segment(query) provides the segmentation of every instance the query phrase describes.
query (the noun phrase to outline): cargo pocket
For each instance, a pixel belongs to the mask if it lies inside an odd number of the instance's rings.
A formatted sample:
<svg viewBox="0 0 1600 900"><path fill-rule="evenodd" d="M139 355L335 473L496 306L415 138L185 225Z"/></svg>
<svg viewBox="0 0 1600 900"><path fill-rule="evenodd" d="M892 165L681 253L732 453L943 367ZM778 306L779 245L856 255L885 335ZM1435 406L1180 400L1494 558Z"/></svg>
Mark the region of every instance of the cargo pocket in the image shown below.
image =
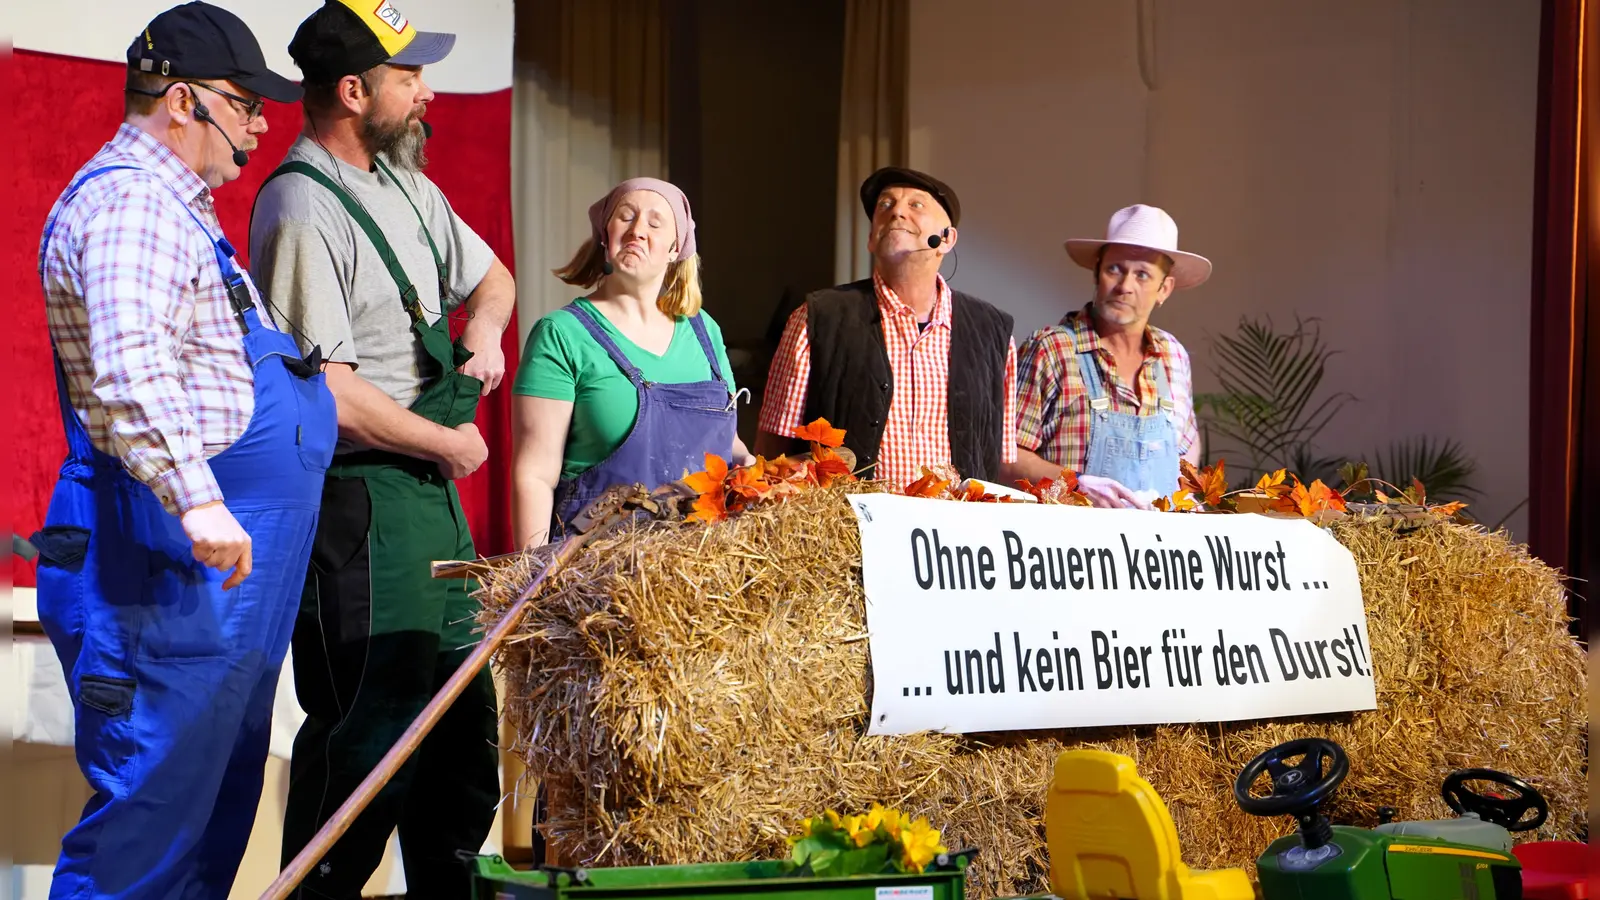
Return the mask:
<svg viewBox="0 0 1600 900"><path fill-rule="evenodd" d="M81 571L82 563L86 555L90 536L89 529L77 526L57 525L43 528L32 535L28 541L38 550L42 565L50 565L75 573Z"/></svg>
<svg viewBox="0 0 1600 900"><path fill-rule="evenodd" d="M76 744L81 758L86 762L88 781L98 788L108 781L118 785L127 785L134 748L132 714L136 700L136 685L133 679L108 675L82 675L79 680L75 713Z"/></svg>
<svg viewBox="0 0 1600 900"><path fill-rule="evenodd" d="M289 357L284 357L288 380L295 399L297 418L295 429L295 441L302 464L306 470L315 474L324 474L332 461L338 438L336 404L322 374L318 373L306 377L298 373L289 364Z"/></svg>

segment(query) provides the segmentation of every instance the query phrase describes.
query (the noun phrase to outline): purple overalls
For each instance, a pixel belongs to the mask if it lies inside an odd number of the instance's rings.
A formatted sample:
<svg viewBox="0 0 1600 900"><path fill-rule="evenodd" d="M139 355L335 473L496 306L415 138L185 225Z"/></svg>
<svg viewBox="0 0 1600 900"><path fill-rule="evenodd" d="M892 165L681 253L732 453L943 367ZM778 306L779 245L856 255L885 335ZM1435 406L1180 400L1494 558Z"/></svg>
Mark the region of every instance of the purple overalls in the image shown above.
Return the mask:
<svg viewBox="0 0 1600 900"><path fill-rule="evenodd" d="M566 536L568 522L610 486L638 483L652 490L689 472L701 471L705 466L705 453L717 454L730 463L736 431L735 397L724 379L704 323L698 315L688 319L711 367L712 380L678 384L648 382L593 317L574 302L563 309L575 317L636 387L639 410L634 425L622 443L604 461L572 479L562 481L555 492L550 541Z"/></svg>

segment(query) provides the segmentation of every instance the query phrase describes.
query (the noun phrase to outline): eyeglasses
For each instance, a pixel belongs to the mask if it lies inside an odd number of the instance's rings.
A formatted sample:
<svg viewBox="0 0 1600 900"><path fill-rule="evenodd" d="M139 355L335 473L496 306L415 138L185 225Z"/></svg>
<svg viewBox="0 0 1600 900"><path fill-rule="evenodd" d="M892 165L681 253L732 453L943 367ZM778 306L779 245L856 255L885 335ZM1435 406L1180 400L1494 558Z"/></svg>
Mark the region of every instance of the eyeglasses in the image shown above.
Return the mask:
<svg viewBox="0 0 1600 900"><path fill-rule="evenodd" d="M244 105L245 124L248 124L261 115L264 110L265 100L261 98L251 100L202 82L185 82L194 85L203 87L228 99Z"/></svg>
<svg viewBox="0 0 1600 900"><path fill-rule="evenodd" d="M160 91L152 91L135 88L126 88L127 92L156 97L163 97L174 86L178 84L184 84L191 87L203 87L232 101L243 104L244 108L245 124L248 125L264 112L265 100L261 98L251 100L223 90L212 85L202 82L175 81L168 84Z"/></svg>

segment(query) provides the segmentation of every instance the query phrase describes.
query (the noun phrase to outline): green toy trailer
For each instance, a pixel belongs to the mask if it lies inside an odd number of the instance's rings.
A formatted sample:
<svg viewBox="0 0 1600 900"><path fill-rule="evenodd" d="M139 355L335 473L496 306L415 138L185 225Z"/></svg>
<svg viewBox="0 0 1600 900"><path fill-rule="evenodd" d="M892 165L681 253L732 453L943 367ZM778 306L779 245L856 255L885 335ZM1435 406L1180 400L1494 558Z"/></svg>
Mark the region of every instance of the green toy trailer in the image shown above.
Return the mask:
<svg viewBox="0 0 1600 900"><path fill-rule="evenodd" d="M965 900L965 872L975 849L939 855L922 874L853 875L844 878L786 874L781 860L670 866L652 866L576 869L549 867L534 871L516 871L498 857L473 857L473 900L670 900L674 898L713 897L723 900Z"/></svg>

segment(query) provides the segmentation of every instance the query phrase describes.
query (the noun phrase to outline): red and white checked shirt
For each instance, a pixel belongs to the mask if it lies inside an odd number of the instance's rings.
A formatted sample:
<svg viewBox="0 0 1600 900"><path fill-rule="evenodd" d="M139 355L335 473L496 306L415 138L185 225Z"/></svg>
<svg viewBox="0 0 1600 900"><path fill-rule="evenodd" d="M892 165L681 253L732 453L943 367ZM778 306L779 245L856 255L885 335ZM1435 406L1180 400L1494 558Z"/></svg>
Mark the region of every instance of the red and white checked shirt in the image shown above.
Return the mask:
<svg viewBox="0 0 1600 900"><path fill-rule="evenodd" d="M90 179L64 209L57 200L56 224L48 245L42 247L41 274L49 332L65 372L69 399L95 448L120 459L134 477L151 487L168 512L179 515L200 504L224 499L206 460L242 436L254 411L254 381L239 320L234 316L213 246L184 209L180 196L216 236L223 234L208 186L176 154L142 130L126 124L73 178L109 164L130 164L147 171L117 170Z"/></svg>
<svg viewBox="0 0 1600 900"><path fill-rule="evenodd" d="M1198 442L1198 427L1194 411L1191 362L1186 350L1171 334L1152 326L1147 327L1143 346L1144 358L1133 386L1119 379L1110 354L1093 328L1090 305L1067 314L1057 325L1039 329L1024 343L1021 353L1018 422L1018 444L1052 463L1081 473L1087 462L1091 418L1077 353L1094 351L1102 387L1113 412L1150 416L1159 410L1153 363L1159 357L1165 368L1178 428L1178 453L1185 454Z"/></svg>
<svg viewBox="0 0 1600 900"><path fill-rule="evenodd" d="M876 470L868 476L903 486L920 477L922 467L951 464L948 416L948 362L951 339L952 294L942 277L937 279L937 297L926 330L919 329L917 315L874 273L873 279L877 301L882 312L885 343L894 384ZM765 392L759 428L775 435L790 435L802 423L810 375L810 355L805 304L790 314L776 354ZM1008 348L1004 393L1002 462L1016 461L1015 401L1017 357L1014 339Z"/></svg>

